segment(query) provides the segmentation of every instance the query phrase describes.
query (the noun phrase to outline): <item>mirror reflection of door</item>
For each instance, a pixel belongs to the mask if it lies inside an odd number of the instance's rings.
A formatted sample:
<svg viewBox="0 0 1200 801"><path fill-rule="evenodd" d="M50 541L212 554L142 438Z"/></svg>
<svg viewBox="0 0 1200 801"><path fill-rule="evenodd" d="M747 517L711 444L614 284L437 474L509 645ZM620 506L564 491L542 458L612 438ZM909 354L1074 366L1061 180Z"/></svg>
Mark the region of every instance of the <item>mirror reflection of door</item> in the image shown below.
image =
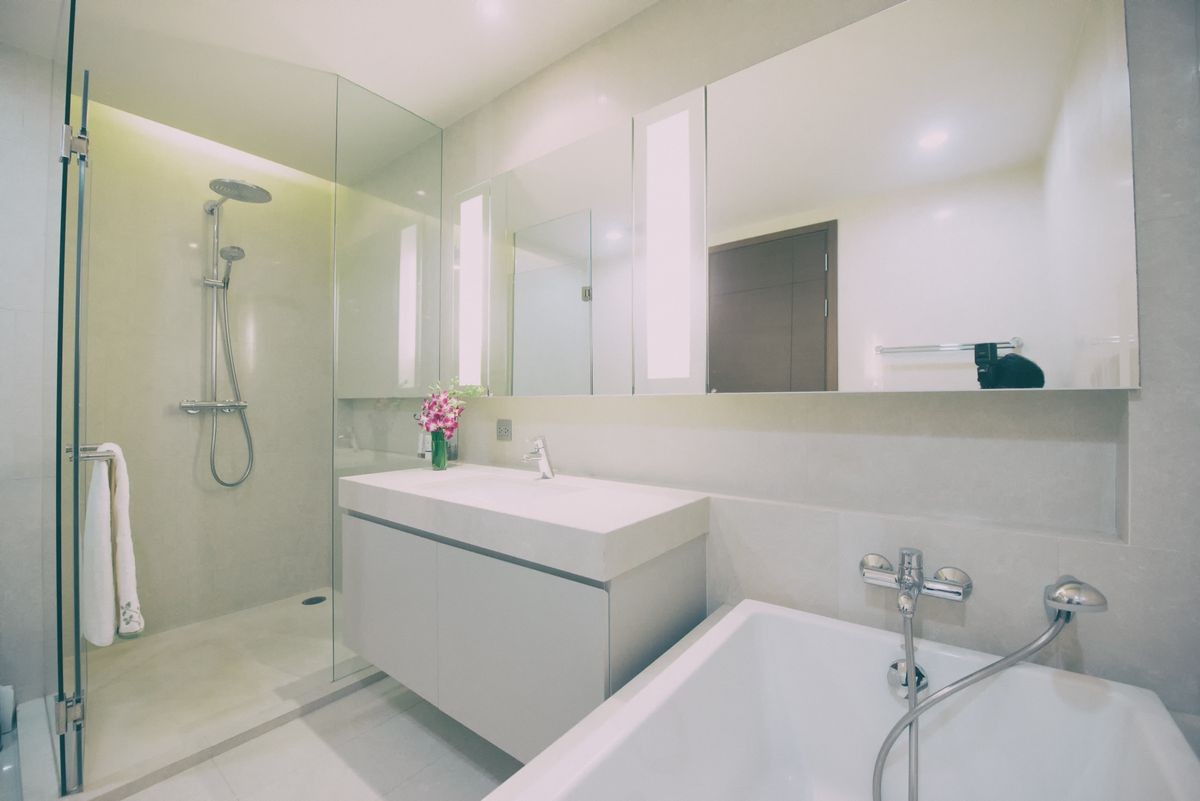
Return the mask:
<svg viewBox="0 0 1200 801"><path fill-rule="evenodd" d="M831 221L715 246L709 250L709 392L821 391L837 389L836 306L836 221Z"/></svg>
<svg viewBox="0 0 1200 801"><path fill-rule="evenodd" d="M590 394L592 390L591 335L591 212L584 210L517 231L514 235L515 262L513 280L512 395L561 395Z"/></svg>

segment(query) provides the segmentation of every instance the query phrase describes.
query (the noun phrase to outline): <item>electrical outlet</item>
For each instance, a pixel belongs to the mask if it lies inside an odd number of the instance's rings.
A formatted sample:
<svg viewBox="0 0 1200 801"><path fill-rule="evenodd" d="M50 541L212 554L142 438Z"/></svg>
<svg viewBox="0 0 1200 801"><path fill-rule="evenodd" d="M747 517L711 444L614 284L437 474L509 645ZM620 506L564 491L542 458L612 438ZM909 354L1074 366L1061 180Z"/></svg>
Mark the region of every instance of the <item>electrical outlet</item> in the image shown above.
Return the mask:
<svg viewBox="0 0 1200 801"><path fill-rule="evenodd" d="M496 440L499 441L507 442L512 440L512 421L508 419L498 419L496 422Z"/></svg>

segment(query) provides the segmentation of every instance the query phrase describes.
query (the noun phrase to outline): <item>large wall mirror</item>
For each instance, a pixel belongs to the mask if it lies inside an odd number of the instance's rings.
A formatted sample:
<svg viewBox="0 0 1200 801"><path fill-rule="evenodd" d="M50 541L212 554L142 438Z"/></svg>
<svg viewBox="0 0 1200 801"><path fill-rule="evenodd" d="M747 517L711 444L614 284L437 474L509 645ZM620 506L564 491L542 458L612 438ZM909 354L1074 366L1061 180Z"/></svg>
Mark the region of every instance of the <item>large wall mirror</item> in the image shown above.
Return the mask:
<svg viewBox="0 0 1200 801"><path fill-rule="evenodd" d="M708 240L710 248L709 382L711 391L812 390L964 390L983 387L1125 387L1137 385L1137 329L1129 90L1121 0L912 0L710 85L708 92Z"/></svg>
<svg viewBox="0 0 1200 801"><path fill-rule="evenodd" d="M631 123L564 148L489 181L491 255L483 373L492 392L539 395L646 392L949 391L1007 388L1127 388L1138 386L1137 311L1129 89L1122 0L910 0L640 114ZM655 378L656 346L680 366Z"/></svg>

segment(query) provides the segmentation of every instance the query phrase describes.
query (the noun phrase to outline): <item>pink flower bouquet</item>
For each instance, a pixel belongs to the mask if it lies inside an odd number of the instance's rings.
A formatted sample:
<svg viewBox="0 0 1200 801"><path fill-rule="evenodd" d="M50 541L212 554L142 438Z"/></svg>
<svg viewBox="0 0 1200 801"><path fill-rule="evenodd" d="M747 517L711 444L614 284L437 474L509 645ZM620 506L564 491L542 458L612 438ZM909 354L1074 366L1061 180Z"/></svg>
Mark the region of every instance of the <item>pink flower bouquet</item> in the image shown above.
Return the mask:
<svg viewBox="0 0 1200 801"><path fill-rule="evenodd" d="M465 407L465 403L449 391L435 391L424 402L418 417L418 424L426 431L432 433L441 432L447 440L452 438L459 424L459 418Z"/></svg>

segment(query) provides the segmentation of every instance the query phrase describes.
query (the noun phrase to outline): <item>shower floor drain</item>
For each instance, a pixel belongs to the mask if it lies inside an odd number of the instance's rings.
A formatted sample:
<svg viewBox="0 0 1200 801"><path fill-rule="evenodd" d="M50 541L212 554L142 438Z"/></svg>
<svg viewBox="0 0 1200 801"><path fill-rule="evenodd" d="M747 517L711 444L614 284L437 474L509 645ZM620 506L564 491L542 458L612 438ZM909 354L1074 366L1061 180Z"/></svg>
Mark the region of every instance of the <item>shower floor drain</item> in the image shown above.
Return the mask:
<svg viewBox="0 0 1200 801"><path fill-rule="evenodd" d="M322 595L319 595L306 598L302 601L302 605L314 605L322 603L327 600L327 597Z"/></svg>

